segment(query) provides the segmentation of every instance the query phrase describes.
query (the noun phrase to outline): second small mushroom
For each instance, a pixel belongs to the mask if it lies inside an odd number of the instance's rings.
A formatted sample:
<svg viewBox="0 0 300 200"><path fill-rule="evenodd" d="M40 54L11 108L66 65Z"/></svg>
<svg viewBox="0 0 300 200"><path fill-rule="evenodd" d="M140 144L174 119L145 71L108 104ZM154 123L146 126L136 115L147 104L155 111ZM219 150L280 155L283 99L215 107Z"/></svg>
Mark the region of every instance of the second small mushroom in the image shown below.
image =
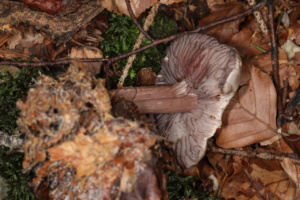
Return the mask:
<svg viewBox="0 0 300 200"><path fill-rule="evenodd" d="M206 35L194 33L195 34L185 34L173 41L167 51L167 55L162 61L162 70L158 75L156 81L156 86L149 87L129 88L111 91L110 95L124 96L126 99L134 101L137 105L140 112L145 113L161 113L156 115L159 132L167 141L172 143L179 164L187 168L197 164L205 154L208 139L213 136L217 128L221 127L221 118L224 110L235 93L238 88L239 84L242 63L238 52L232 47L220 43L212 37Z"/></svg>

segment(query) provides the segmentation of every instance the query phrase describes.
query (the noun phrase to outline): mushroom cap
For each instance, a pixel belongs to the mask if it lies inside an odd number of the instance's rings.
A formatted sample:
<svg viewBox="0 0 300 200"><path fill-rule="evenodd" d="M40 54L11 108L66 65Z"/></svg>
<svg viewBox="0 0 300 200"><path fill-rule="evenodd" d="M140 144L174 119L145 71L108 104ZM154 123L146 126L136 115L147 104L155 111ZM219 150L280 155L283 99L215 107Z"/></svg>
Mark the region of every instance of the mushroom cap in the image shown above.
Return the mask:
<svg viewBox="0 0 300 200"><path fill-rule="evenodd" d="M205 153L207 144L207 140L215 134L217 128L221 127L221 118L224 110L238 88L240 79L241 69L242 62L238 52L234 48L220 43L212 37L201 34L195 33L193 34L185 34L173 41L167 50L167 55L162 61L162 69L156 80L156 85L169 84L177 83L181 81L185 81L193 91L194 94L198 95L198 104L190 112L169 114L158 114L156 117L160 134L165 137L167 141L172 143L179 163L181 166L188 168L196 164L201 160Z"/></svg>

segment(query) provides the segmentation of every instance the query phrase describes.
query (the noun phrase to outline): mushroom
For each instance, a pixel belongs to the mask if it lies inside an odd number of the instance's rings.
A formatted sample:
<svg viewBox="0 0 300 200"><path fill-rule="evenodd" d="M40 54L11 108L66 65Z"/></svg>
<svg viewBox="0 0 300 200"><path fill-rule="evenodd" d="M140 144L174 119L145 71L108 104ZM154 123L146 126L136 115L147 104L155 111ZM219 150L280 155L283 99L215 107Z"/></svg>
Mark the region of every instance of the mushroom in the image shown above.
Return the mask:
<svg viewBox="0 0 300 200"><path fill-rule="evenodd" d="M138 109L142 112L149 113L161 113L156 115L159 133L166 138L167 141L172 143L178 161L181 166L188 168L198 163L204 155L206 150L207 140L214 135L216 129L220 127L222 114L226 107L238 88L240 79L241 69L242 62L238 52L234 48L220 43L212 37L202 34L194 33L192 34L185 34L173 41L167 51L167 55L162 61L162 70L158 75L156 81L156 86L124 89L112 91L109 93L124 96L127 100L132 100L138 105ZM159 110L166 107L167 109ZM176 104L171 103L176 102Z"/></svg>

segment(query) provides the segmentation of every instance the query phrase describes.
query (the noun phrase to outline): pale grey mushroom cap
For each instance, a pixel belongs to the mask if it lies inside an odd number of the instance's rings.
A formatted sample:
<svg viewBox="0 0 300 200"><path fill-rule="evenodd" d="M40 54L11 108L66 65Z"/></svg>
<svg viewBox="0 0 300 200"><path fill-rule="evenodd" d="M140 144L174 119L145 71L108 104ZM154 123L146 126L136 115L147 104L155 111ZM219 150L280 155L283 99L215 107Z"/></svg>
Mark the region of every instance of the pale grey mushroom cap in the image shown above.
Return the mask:
<svg viewBox="0 0 300 200"><path fill-rule="evenodd" d="M238 88L240 79L241 69L242 62L238 52L232 47L220 43L212 37L206 35L194 33L196 34L186 34L173 41L167 51L167 55L162 61L162 69L156 80L156 85L174 84L184 80L194 91L192 92L198 96L198 103L196 107L189 112L184 113L166 114L158 114L156 117L160 134L166 138L166 140L173 143L173 148L176 154L179 164L187 168L191 167L199 162L205 154L207 144L207 140L215 134L217 128L221 127L221 118L224 110Z"/></svg>

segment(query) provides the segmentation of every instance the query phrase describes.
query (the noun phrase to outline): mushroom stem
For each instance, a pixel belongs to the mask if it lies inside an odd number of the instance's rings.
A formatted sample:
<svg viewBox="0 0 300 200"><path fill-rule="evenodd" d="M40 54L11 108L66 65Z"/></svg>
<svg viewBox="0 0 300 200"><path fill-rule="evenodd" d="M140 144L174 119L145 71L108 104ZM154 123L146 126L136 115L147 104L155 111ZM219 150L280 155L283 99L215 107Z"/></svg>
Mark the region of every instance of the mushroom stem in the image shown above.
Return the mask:
<svg viewBox="0 0 300 200"><path fill-rule="evenodd" d="M163 85L142 87L138 87L126 88L114 90L110 90L109 93L111 97L117 97L121 96L128 100L133 101L137 105L139 113L171 113L188 112L197 105L198 96L193 93L193 89L189 87L185 81L182 82L170 85Z"/></svg>

